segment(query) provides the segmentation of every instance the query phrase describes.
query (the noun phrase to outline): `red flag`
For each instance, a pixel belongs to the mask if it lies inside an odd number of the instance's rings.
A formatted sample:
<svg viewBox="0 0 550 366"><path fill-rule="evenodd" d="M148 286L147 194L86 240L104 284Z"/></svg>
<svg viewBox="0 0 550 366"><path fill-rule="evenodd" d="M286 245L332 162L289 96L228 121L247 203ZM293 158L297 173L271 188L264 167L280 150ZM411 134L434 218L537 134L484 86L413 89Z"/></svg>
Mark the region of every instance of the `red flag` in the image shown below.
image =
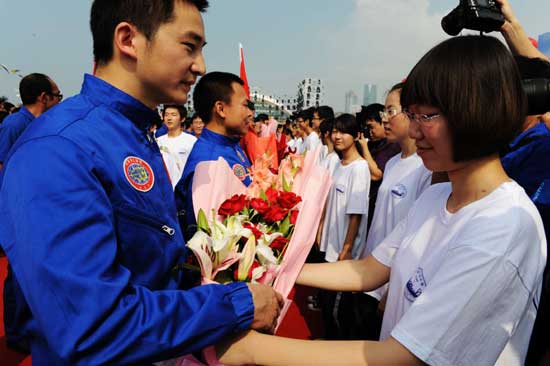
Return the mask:
<svg viewBox="0 0 550 366"><path fill-rule="evenodd" d="M529 41L531 42L534 47L538 49L538 41L530 37L528 37Z"/></svg>
<svg viewBox="0 0 550 366"><path fill-rule="evenodd" d="M248 98L250 99L250 90L247 78L245 65L243 48L242 44L239 44L240 52L240 77L244 82L244 88Z"/></svg>

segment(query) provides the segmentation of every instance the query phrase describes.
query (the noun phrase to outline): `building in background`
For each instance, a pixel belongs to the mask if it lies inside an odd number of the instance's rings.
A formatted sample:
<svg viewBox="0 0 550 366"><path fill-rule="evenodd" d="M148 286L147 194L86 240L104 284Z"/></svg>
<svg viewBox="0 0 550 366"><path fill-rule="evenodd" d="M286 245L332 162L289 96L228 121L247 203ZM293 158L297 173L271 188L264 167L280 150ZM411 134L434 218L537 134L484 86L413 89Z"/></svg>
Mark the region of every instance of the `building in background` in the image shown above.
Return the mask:
<svg viewBox="0 0 550 366"><path fill-rule="evenodd" d="M324 104L324 99L325 93L323 84L322 79L308 78L301 81L298 85L297 102L297 106L296 111L298 111L312 107L317 107Z"/></svg>
<svg viewBox="0 0 550 366"><path fill-rule="evenodd" d="M356 113L359 108L360 111L359 99L356 93L355 92L350 90L345 95L345 113L352 113L352 114Z"/></svg>
<svg viewBox="0 0 550 366"><path fill-rule="evenodd" d="M363 98L363 105L366 106L378 102L377 88L377 84L366 84L364 85Z"/></svg>
<svg viewBox="0 0 550 366"><path fill-rule="evenodd" d="M255 109L255 115L262 113L264 113L271 116L277 120L282 121L289 117L294 111L291 107L296 107L296 98L291 98L287 96L283 97L277 97L277 96L264 93L257 87L252 87L251 89L250 100L254 103Z"/></svg>
<svg viewBox="0 0 550 366"><path fill-rule="evenodd" d="M550 57L550 32L547 32L540 35L539 34L538 41L538 46L539 50L547 56Z"/></svg>

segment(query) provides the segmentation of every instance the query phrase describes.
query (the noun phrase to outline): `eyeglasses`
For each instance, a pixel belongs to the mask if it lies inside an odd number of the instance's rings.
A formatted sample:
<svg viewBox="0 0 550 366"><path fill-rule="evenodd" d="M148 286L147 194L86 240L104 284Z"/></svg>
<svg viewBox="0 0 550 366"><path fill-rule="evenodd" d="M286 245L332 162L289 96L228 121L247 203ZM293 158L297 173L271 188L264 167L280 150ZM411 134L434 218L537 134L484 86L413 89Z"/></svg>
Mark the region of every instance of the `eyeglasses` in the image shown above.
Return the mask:
<svg viewBox="0 0 550 366"><path fill-rule="evenodd" d="M411 112L407 110L404 110L404 112L409 119L409 120L413 121L422 125L431 125L432 121L436 119L437 118L441 117L441 113L423 114L416 114Z"/></svg>
<svg viewBox="0 0 550 366"><path fill-rule="evenodd" d="M403 112L399 110L394 108L390 108L379 112L379 114L382 120L384 120L388 121L400 113L402 113Z"/></svg>
<svg viewBox="0 0 550 366"><path fill-rule="evenodd" d="M63 97L63 93L62 95L59 91L58 93L49 93L51 96L56 97L60 100L58 101L62 101Z"/></svg>

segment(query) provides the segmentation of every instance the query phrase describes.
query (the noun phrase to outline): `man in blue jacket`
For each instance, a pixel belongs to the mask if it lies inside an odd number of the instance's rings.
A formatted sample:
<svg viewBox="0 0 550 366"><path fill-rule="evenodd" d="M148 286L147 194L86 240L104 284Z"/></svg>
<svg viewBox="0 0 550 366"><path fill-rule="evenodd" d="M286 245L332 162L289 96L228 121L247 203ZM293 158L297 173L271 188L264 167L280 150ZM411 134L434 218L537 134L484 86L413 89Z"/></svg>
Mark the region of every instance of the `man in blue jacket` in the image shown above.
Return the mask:
<svg viewBox="0 0 550 366"><path fill-rule="evenodd" d="M239 283L203 286L184 291L185 280L172 268L185 260L187 254L178 224L172 189L157 145L147 130L158 116L154 109L160 103L185 103L190 87L205 70L202 52L205 42L201 13L208 5L207 0L95 0L92 6L91 23L97 69L97 76L86 75L81 93L40 117L35 128L27 129L12 148L5 164L0 191L0 242L5 250L23 295L17 305L29 307L31 315L21 324L31 345L33 365L104 365L145 364L194 352L245 329L273 330L282 298L269 287Z"/></svg>
<svg viewBox="0 0 550 366"><path fill-rule="evenodd" d="M224 72L211 72L201 78L194 90L193 99L195 109L206 125L201 135L193 147L180 180L176 186L175 192L177 206L185 236L189 238L195 233L196 221L192 199L192 188L194 174L197 164L203 161L214 161L221 157L225 159L236 176L247 186L251 183L250 172L251 164L240 144L241 137L245 135L253 112L249 107L249 101L244 88L244 82L236 75Z"/></svg>
<svg viewBox="0 0 550 366"><path fill-rule="evenodd" d="M5 160L10 149L18 138L33 120L61 101L63 97L56 83L47 76L39 73L34 73L28 75L21 79L19 86L19 93L21 97L23 105L19 112L14 113L5 118L3 122L0 126L0 170Z"/></svg>

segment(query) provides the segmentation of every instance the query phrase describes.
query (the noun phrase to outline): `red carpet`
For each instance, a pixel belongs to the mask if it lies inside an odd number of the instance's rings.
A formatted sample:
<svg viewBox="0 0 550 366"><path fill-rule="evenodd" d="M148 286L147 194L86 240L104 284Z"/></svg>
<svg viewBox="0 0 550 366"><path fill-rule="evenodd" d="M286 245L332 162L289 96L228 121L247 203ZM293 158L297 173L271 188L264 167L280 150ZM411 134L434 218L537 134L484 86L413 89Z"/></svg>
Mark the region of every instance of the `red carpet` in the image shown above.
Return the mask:
<svg viewBox="0 0 550 366"><path fill-rule="evenodd" d="M4 281L7 275L7 261L6 257L0 257L0 354L1 366L28 366L32 365L31 358L23 354L18 353L7 348L5 341L4 324L3 320L4 318L3 312L4 308L3 303L3 295L2 297L3 291Z"/></svg>

